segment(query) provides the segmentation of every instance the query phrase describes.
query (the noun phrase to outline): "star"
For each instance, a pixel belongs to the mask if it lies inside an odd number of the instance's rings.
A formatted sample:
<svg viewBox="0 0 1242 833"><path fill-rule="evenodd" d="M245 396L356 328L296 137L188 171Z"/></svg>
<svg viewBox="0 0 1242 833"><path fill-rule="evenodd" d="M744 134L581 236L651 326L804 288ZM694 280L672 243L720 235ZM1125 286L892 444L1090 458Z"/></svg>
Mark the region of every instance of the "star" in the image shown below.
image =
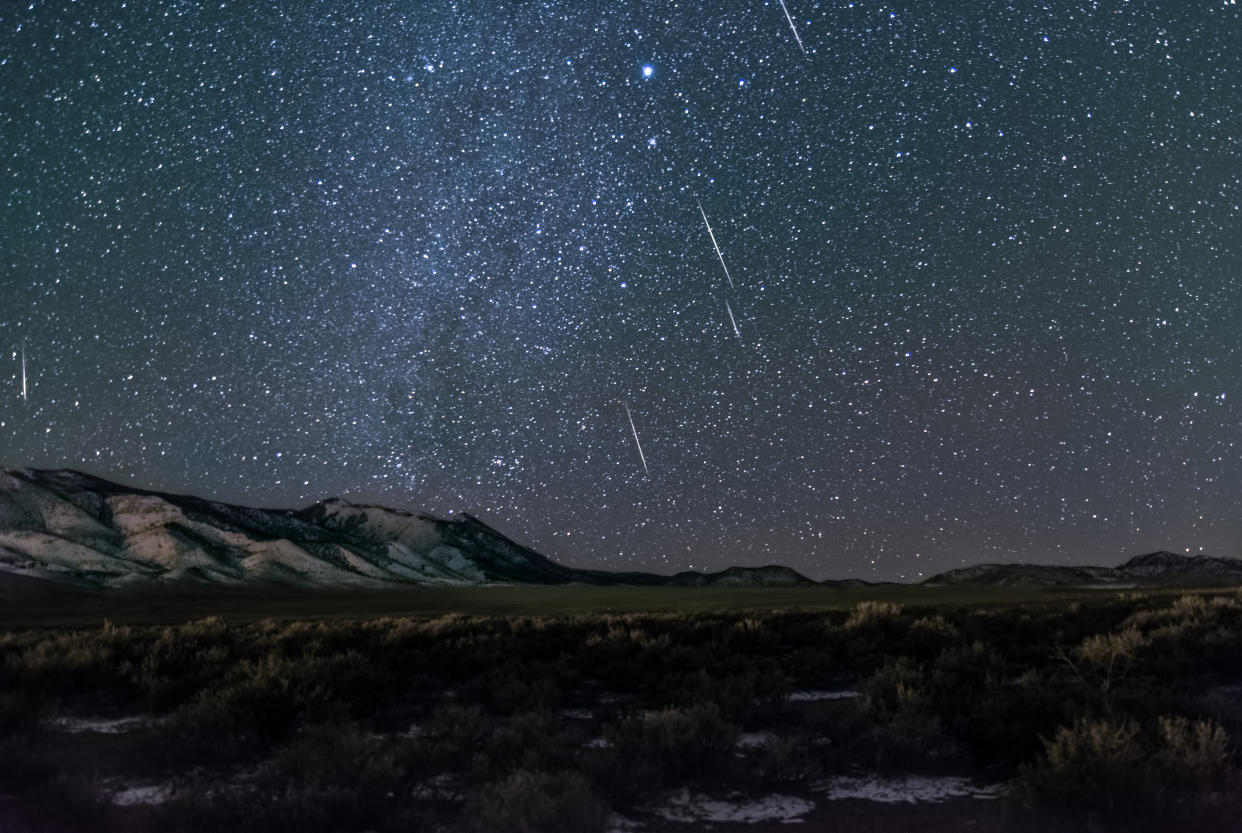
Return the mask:
<svg viewBox="0 0 1242 833"><path fill-rule="evenodd" d="M863 3L743 6L559 2L476 11L413 3L351 12L318 3L256 23L231 4L177 7L175 22L136 4L108 4L85 18L70 0L49 0L8 11L0 64L13 151L0 157L3 293L0 309L0 464L76 468L149 488L293 509L334 494L427 513L472 512L529 546L577 566L674 569L782 562L812 577L895 579L990 559L1101 563L1160 549L1242 554L1234 520L1242 470L1236 431L1242 367L1236 345L1242 150L1228 128L1242 117L1226 23L1236 5L1166 10L1156 3L1107 15L975 6L949 17L921 5L899 14ZM644 478L635 432L653 455Z"/></svg>

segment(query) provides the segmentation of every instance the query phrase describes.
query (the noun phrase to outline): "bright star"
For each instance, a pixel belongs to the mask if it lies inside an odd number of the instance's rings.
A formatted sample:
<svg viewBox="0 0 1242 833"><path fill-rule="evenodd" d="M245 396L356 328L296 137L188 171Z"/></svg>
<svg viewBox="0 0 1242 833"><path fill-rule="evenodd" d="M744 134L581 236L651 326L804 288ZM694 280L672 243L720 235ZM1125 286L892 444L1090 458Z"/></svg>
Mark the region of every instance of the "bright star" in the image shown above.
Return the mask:
<svg viewBox="0 0 1242 833"><path fill-rule="evenodd" d="M642 66L642 74L644 78L648 78L652 76L654 72L654 67L650 64Z"/></svg>

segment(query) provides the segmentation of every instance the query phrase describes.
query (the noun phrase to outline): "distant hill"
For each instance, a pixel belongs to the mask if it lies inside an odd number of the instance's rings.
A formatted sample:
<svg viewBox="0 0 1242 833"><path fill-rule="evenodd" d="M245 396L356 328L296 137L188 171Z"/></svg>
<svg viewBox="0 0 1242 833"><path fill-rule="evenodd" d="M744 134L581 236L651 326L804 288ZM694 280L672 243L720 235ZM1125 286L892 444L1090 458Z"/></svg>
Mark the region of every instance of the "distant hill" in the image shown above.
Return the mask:
<svg viewBox="0 0 1242 833"><path fill-rule="evenodd" d="M716 573L681 572L672 576L667 583L678 586L756 586L779 587L808 586L816 583L789 568L775 565L754 568L732 567Z"/></svg>
<svg viewBox="0 0 1242 833"><path fill-rule="evenodd" d="M953 570L928 578L923 584L931 586L970 585L977 586L1105 586L1230 586L1242 583L1242 560L1201 555L1191 556L1162 551L1137 556L1114 568L1087 566L1061 566L1018 564L983 564Z"/></svg>
<svg viewBox="0 0 1242 833"><path fill-rule="evenodd" d="M400 585L566 584L571 583L701 586L788 586L814 583L787 567L732 568L718 573L683 572L673 576L569 568L515 542L468 514L447 519L331 498L300 510L247 508L198 498L132 488L71 470L0 469L0 573L88 587L111 588L165 582L223 585L271 584L306 587L374 587Z"/></svg>

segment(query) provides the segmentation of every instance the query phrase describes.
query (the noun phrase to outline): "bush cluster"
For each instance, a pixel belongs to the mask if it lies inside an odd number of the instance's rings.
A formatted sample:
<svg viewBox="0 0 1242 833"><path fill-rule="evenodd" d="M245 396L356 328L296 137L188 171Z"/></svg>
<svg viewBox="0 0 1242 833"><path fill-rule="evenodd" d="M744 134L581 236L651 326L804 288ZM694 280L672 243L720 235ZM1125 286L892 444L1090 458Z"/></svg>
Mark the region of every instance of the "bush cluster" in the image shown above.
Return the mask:
<svg viewBox="0 0 1242 833"><path fill-rule="evenodd" d="M240 624L211 619L170 627L121 627L0 633L0 792L17 794L32 815L90 819L87 829L120 830L601 830L612 811L630 813L678 787L756 790L859 768L922 771L988 769L997 777L1014 777L1032 808L1074 808L1108 824L1167 811L1208 826L1238 808L1235 751L1242 724L1234 701L1211 694L1222 683L1235 683L1242 649L1242 598L1226 594L1165 600L1147 595L996 609L917 608L866 602L848 611L719 612L490 617L480 616ZM153 807L114 807L99 798L108 763L63 757L45 720L58 714L120 715L140 712L161 718L143 732L115 741L131 745L127 759L154 762L174 779L171 801ZM799 702L793 691L859 690L856 699ZM759 733L764 741L739 745L743 733Z"/></svg>

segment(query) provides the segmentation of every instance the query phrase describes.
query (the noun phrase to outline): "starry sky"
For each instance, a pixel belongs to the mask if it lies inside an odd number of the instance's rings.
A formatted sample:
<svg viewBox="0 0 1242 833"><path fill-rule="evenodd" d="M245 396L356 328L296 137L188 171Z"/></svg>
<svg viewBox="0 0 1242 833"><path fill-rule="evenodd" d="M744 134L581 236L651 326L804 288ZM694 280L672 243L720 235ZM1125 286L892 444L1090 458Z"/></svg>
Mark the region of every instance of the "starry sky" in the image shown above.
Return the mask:
<svg viewBox="0 0 1242 833"><path fill-rule="evenodd" d="M1154 548L1242 556L1240 409L1242 379L1242 13L1234 0L994 2L784 0L713 1L239 2L49 0L0 6L0 464L76 468L137 485L262 506L299 507L332 495L443 514L465 511L573 566L665 571L781 562L816 578L914 579L981 560L1111 564Z"/></svg>

